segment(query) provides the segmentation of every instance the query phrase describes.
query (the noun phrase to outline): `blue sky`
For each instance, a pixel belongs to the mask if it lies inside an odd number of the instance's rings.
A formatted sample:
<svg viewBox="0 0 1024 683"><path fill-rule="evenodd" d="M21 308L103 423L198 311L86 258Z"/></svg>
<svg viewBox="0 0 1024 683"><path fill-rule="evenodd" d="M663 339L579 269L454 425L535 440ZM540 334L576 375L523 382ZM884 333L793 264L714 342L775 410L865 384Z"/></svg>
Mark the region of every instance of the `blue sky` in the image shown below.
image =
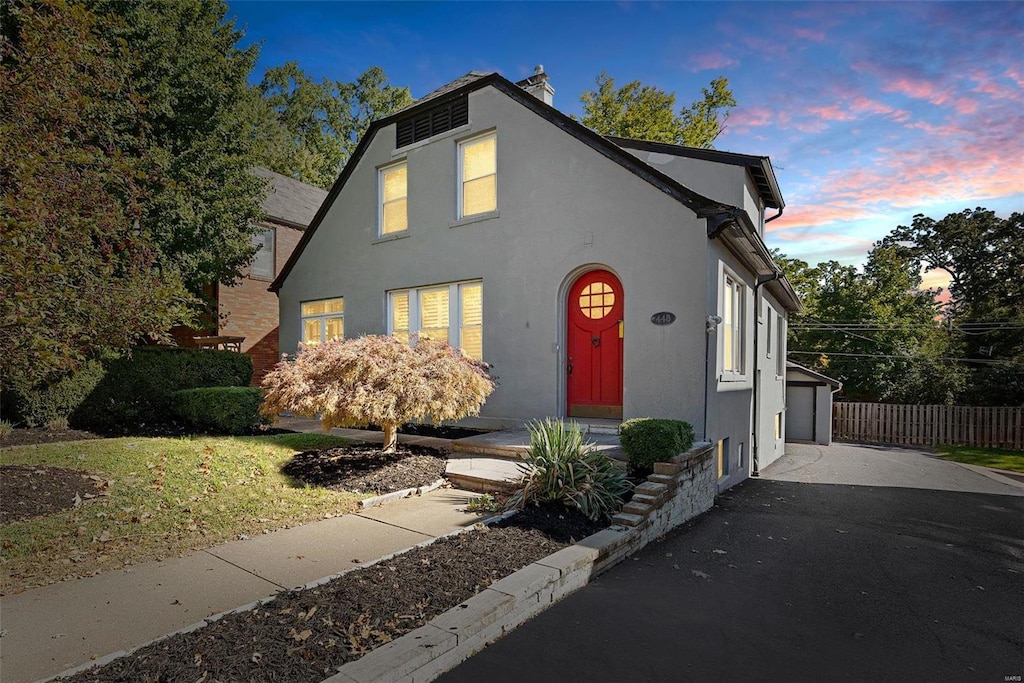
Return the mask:
<svg viewBox="0 0 1024 683"><path fill-rule="evenodd" d="M594 78L604 69L621 84L635 79L676 93L678 105L694 101L712 78L726 75L738 101L716 148L771 157L787 204L783 217L769 225L768 244L812 263L832 259L861 264L873 242L920 212L935 218L969 207L984 206L1004 216L1024 208L1024 2L965 3L583 2L230 2L228 11L246 32L245 42L263 44L255 81L267 67L294 60L313 77L351 81L372 64L383 67L391 83L409 86L415 98L471 70L496 71L516 81L543 64L556 91L554 105L566 114L580 114L580 94L594 87Z"/></svg>

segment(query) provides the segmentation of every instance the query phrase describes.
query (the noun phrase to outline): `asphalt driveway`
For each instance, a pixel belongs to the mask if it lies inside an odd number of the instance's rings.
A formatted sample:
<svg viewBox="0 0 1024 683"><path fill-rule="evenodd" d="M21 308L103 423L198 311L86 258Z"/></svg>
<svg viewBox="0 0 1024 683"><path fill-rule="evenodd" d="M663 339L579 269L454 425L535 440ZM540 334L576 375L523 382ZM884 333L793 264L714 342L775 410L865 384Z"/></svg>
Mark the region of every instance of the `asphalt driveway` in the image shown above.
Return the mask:
<svg viewBox="0 0 1024 683"><path fill-rule="evenodd" d="M797 446L762 474L720 496L714 509L618 566L439 679L448 683L490 681L1007 681L1024 674L1024 500L1021 489L917 451L844 446L837 447Z"/></svg>

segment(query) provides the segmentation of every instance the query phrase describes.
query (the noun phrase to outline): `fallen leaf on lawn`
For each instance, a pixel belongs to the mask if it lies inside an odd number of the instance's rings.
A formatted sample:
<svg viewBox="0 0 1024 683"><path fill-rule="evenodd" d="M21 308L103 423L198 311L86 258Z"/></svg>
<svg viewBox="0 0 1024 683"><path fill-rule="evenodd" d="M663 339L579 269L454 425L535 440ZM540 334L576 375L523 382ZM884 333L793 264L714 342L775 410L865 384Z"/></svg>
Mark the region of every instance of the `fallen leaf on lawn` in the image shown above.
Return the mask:
<svg viewBox="0 0 1024 683"><path fill-rule="evenodd" d="M105 543L110 541L111 537L108 530L104 530L97 539L93 539L101 543Z"/></svg>
<svg viewBox="0 0 1024 683"><path fill-rule="evenodd" d="M74 507L80 507L82 504L82 497L77 493L76 492L75 497L73 503Z"/></svg>
<svg viewBox="0 0 1024 683"><path fill-rule="evenodd" d="M301 614L300 617L303 620L309 620L315 614L317 610L317 606L312 606L309 611L304 614Z"/></svg>

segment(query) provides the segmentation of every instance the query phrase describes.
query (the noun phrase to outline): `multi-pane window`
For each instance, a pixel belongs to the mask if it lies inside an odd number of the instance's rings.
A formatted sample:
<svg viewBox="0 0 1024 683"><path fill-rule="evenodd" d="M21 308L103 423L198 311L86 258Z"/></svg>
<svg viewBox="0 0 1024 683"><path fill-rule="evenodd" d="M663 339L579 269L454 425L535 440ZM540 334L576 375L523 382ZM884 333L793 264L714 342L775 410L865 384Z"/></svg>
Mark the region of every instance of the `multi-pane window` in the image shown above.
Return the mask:
<svg viewBox="0 0 1024 683"><path fill-rule="evenodd" d="M408 179L407 164L404 162L381 169L379 173L380 197L381 206L380 215L380 232L382 236L404 231L408 229L407 181Z"/></svg>
<svg viewBox="0 0 1024 683"><path fill-rule="evenodd" d="M736 278L730 274L726 273L723 280L721 338L722 360L722 370L724 374L739 375L743 374L744 346L743 314L745 289L743 284Z"/></svg>
<svg viewBox="0 0 1024 683"><path fill-rule="evenodd" d="M463 282L422 288L393 291L388 293L388 333L407 343L414 343L417 339L427 338L446 342L461 349L466 356L482 360L482 330L483 326L482 305L482 282Z"/></svg>
<svg viewBox="0 0 1024 683"><path fill-rule="evenodd" d="M460 218L495 211L497 207L496 178L496 135L493 133L460 143L459 147L460 169L460 189L459 194Z"/></svg>
<svg viewBox="0 0 1024 683"><path fill-rule="evenodd" d="M252 236L252 244L256 251L250 266L250 275L255 278L270 279L275 278L275 230L271 228Z"/></svg>
<svg viewBox="0 0 1024 683"><path fill-rule="evenodd" d="M301 308L302 343L309 347L328 340L344 338L344 299L340 297L326 300L303 302Z"/></svg>

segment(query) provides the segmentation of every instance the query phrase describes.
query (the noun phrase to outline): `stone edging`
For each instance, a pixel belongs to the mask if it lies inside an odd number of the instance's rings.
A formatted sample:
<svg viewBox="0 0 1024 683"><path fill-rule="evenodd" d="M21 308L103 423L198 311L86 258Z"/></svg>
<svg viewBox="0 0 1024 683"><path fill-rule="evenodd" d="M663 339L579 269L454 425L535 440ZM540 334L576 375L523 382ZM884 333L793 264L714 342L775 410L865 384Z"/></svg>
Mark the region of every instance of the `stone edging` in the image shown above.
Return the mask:
<svg viewBox="0 0 1024 683"><path fill-rule="evenodd" d="M425 625L341 667L338 673L322 683L364 683L400 681L429 681L450 670L489 644L569 594L586 585L592 579L672 529L712 508L717 488L713 466L713 445L704 441L666 463L656 463L656 471L638 488L633 500L613 519L614 525L532 564L493 584L468 600L438 616Z"/></svg>
<svg viewBox="0 0 1024 683"><path fill-rule="evenodd" d="M443 477L427 485L413 488L409 488L372 497L359 501L359 507L362 509L379 506L385 503L415 495L421 495L439 488L445 484L446 480Z"/></svg>

